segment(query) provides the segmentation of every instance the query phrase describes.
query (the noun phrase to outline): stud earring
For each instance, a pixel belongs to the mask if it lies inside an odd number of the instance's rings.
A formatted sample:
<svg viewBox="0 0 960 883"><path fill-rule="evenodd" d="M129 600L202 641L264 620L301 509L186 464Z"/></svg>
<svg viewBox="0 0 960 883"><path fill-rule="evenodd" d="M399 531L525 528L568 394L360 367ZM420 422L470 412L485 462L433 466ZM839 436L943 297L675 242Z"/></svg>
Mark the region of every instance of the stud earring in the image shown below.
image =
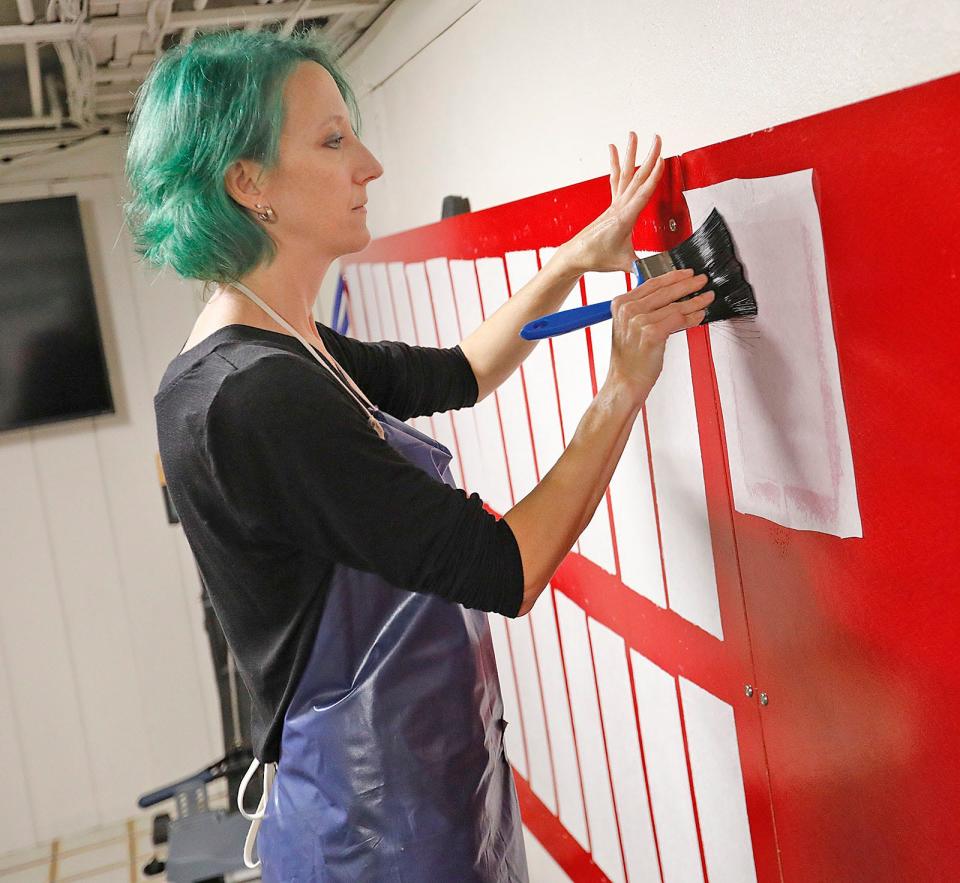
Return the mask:
<svg viewBox="0 0 960 883"><path fill-rule="evenodd" d="M261 221L268 222L272 222L276 221L276 215L272 207L268 205L266 207L258 203L254 205L257 210L257 216Z"/></svg>

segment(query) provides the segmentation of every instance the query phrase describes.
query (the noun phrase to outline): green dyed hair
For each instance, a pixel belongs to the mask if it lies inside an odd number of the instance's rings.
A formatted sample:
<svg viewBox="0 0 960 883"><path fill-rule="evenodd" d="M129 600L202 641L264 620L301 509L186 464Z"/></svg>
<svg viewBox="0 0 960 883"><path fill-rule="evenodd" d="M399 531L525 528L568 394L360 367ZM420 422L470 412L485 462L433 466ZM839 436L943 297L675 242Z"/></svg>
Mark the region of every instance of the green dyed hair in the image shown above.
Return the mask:
<svg viewBox="0 0 960 883"><path fill-rule="evenodd" d="M359 111L354 94L334 60L333 49L317 34L307 31L286 35L271 31L230 30L206 34L185 45L177 44L159 58L137 93L124 169L132 194L123 211L138 254L156 267L170 266L182 277L221 283L240 278L262 263L272 261L277 251L273 239L226 191L223 174L238 159L250 159L269 169L277 165L284 112L282 94L287 78L301 61L317 61L331 74L349 109L355 133L359 133Z"/></svg>

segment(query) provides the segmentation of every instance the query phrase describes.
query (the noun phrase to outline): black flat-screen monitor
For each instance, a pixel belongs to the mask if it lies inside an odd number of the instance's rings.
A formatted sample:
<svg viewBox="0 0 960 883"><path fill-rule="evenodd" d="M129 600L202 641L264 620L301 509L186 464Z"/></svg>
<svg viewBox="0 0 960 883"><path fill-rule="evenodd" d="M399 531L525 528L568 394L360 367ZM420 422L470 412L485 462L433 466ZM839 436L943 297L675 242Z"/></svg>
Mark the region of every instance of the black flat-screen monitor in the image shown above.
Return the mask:
<svg viewBox="0 0 960 883"><path fill-rule="evenodd" d="M74 195L21 201L0 202L0 431L114 412L113 404L77 199Z"/></svg>

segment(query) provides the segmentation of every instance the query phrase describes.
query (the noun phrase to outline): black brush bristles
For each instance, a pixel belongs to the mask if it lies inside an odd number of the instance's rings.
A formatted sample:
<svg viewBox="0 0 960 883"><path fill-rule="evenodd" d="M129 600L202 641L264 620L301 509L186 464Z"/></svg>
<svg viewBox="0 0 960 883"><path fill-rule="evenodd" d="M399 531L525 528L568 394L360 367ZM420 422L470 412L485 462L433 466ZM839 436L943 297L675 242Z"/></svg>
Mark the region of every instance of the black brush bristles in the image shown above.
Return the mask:
<svg viewBox="0 0 960 883"><path fill-rule="evenodd" d="M671 257L676 268L692 268L696 274L707 273L708 280L703 290L713 290L715 294L713 302L707 307L702 325L721 320L750 317L758 315L758 307L753 289L744 277L742 265L735 255L733 243L728 229L719 212L715 208L691 237L669 251Z"/></svg>

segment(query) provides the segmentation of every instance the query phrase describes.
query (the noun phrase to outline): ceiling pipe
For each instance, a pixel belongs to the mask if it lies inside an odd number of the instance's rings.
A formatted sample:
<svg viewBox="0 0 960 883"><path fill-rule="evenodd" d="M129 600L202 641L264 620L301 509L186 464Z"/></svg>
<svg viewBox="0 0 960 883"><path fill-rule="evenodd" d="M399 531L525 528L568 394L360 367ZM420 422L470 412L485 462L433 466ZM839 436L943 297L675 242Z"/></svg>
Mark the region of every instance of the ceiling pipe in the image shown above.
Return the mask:
<svg viewBox="0 0 960 883"><path fill-rule="evenodd" d="M30 42L54 42L83 36L92 39L114 36L123 33L138 33L147 29L147 20L145 16L104 16L85 23L60 23L0 26L0 45L12 45ZM252 5L177 12L172 13L162 32L167 33L190 27L205 29L222 25L241 25L251 21L262 23L284 19L290 14L281 8ZM344 12L362 12L380 10L381 4L377 2L341 2L337 0L313 0L298 17L302 20L323 17Z"/></svg>
<svg viewBox="0 0 960 883"><path fill-rule="evenodd" d="M54 128L60 126L60 118L53 115L45 115L47 116L15 117L8 117L0 118L0 131L17 129L38 128Z"/></svg>
<svg viewBox="0 0 960 883"><path fill-rule="evenodd" d="M133 81L141 81L147 76L151 66L135 65L129 67L112 69L98 69L94 75L94 83L103 83ZM181 38L180 43L184 42Z"/></svg>
<svg viewBox="0 0 960 883"><path fill-rule="evenodd" d="M93 128L89 126L75 129L45 130L34 129L19 133L4 134L0 142L0 155L18 157L21 153L11 153L10 151L24 152L36 147L53 144L70 146L89 139L93 136L113 135L122 137L126 130L125 124L104 121Z"/></svg>
<svg viewBox="0 0 960 883"><path fill-rule="evenodd" d="M303 11L311 0L301 0L296 9L289 15L281 29L280 33L285 36L291 34L296 23L299 19Z"/></svg>
<svg viewBox="0 0 960 883"><path fill-rule="evenodd" d="M33 8L32 0L17 0L18 11L21 22L26 25L30 25L34 23L35 19L35 12Z"/></svg>
<svg viewBox="0 0 960 883"><path fill-rule="evenodd" d="M62 68L66 90L68 115L70 121L78 125L83 125L82 115L80 109L81 103L79 72L70 44L64 40L54 44Z"/></svg>
<svg viewBox="0 0 960 883"><path fill-rule="evenodd" d="M50 110L50 117L57 119L57 127L62 126L64 113L63 108L58 91L57 80L53 73L47 73L43 78L43 84Z"/></svg>
<svg viewBox="0 0 960 883"><path fill-rule="evenodd" d="M63 21L65 10L68 16L89 8L91 0L44 0L47 22L37 21L32 0L16 0L22 24L0 26L0 45L24 45L32 117L0 118L3 145L28 134L5 134L12 130L58 129L69 133L79 130L61 127L68 122L83 130L101 114L129 113L135 96L121 88L96 89L94 84L140 83L152 67L145 63L147 52L141 52L136 64L128 67L99 67L90 49L93 41L121 34L142 34L157 52L165 34L180 31L180 42L189 42L198 31L233 25L255 30L273 21L283 21L282 32L289 34L300 20L335 17L323 31L330 37L341 37L357 29L356 19L382 10L384 0L298 0L294 11L282 0L255 0L256 5L207 9L207 0L192 0L193 11L173 12L173 0L151 0L145 15L81 17L80 21ZM61 63L62 79L52 74L41 75L39 45L51 42ZM66 87L66 113L59 93ZM44 97L49 112L44 114Z"/></svg>
<svg viewBox="0 0 960 883"><path fill-rule="evenodd" d="M38 47L36 43L31 42L24 45L31 106L31 111L34 117L40 117L43 113L43 98L41 77L39 61Z"/></svg>
<svg viewBox="0 0 960 883"><path fill-rule="evenodd" d="M184 45L188 45L193 40L197 32L197 27L187 27L182 33L178 42ZM194 11L202 11L206 6L208 0L193 0L193 7Z"/></svg>

